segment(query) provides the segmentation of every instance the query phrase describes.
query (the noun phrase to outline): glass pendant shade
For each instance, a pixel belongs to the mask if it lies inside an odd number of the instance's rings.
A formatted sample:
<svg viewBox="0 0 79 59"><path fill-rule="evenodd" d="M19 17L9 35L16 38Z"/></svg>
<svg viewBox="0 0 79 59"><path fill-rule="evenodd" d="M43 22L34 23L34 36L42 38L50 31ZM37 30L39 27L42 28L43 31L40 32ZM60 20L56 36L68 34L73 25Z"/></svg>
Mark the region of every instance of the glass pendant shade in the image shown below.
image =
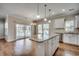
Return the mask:
<svg viewBox="0 0 79 59"><path fill-rule="evenodd" d="M46 4L44 5L45 9L45 16L44 21L47 21L46 14L46 9L47 5Z"/></svg>
<svg viewBox="0 0 79 59"><path fill-rule="evenodd" d="M37 15L36 16L38 20L40 18L39 11L39 3L37 3Z"/></svg>
<svg viewBox="0 0 79 59"><path fill-rule="evenodd" d="M50 8L49 11L49 19L50 19L51 13L50 14L51 10ZM51 20L49 20L48 19L48 23L51 23Z"/></svg>
<svg viewBox="0 0 79 59"><path fill-rule="evenodd" d="M49 20L48 23L51 23L51 20Z"/></svg>
<svg viewBox="0 0 79 59"><path fill-rule="evenodd" d="M40 15L35 16L39 19L40 17Z"/></svg>
<svg viewBox="0 0 79 59"><path fill-rule="evenodd" d="M44 21L47 21L47 18L44 18Z"/></svg>

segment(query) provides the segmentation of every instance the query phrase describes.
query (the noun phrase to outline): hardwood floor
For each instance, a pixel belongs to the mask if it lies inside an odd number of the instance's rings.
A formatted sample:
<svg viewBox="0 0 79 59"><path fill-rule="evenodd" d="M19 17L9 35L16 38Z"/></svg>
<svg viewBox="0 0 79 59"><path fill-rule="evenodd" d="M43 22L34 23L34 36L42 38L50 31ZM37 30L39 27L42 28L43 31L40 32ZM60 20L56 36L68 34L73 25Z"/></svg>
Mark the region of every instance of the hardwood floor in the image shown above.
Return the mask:
<svg viewBox="0 0 79 59"><path fill-rule="evenodd" d="M75 46L63 43L60 43L60 45L58 49L55 54L55 56L79 56L79 46Z"/></svg>
<svg viewBox="0 0 79 59"><path fill-rule="evenodd" d="M33 48L34 45L30 40L26 39L21 39L23 40L19 40L14 42L7 42L4 40L0 40L0 55L3 56L27 56L30 55L28 56L34 55L33 51L34 53L34 46ZM30 54L30 52L31 52L31 53ZM32 53L33 53L33 54L32 55Z"/></svg>
<svg viewBox="0 0 79 59"><path fill-rule="evenodd" d="M26 40L22 39L23 40L19 40L14 42L7 42L4 40L0 40L0 56L18 56L16 55L21 56L35 56L36 51L36 47L35 43L31 42L30 40ZM60 45L56 53L55 52L55 56L79 56L79 47L71 45L60 43ZM40 52L41 52L41 51L40 50Z"/></svg>

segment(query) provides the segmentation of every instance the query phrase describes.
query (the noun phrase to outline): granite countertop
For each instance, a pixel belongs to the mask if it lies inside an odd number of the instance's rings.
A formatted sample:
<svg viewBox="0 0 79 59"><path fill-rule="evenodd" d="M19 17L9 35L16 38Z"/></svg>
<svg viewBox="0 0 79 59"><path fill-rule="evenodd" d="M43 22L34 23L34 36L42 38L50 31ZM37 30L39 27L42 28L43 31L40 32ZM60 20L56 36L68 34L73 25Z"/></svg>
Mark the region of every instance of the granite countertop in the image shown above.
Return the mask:
<svg viewBox="0 0 79 59"><path fill-rule="evenodd" d="M44 40L40 39L38 39L37 37L33 37L29 39L38 43L42 43L43 42L51 39L59 35L60 34L54 34L54 35L49 37L49 38Z"/></svg>
<svg viewBox="0 0 79 59"><path fill-rule="evenodd" d="M56 32L54 33L61 34L79 34L79 32Z"/></svg>

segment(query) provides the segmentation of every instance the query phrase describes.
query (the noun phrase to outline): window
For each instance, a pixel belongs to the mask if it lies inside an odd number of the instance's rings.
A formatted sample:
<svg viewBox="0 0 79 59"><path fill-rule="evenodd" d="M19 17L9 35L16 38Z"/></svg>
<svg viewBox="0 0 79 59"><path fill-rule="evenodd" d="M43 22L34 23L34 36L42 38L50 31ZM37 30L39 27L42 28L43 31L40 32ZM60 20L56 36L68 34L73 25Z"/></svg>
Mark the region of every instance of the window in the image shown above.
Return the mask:
<svg viewBox="0 0 79 59"><path fill-rule="evenodd" d="M39 29L38 33L42 33L42 24L39 24L38 27L38 31Z"/></svg>
<svg viewBox="0 0 79 59"><path fill-rule="evenodd" d="M25 26L25 36L27 37L31 37L31 26L27 25L29 26Z"/></svg>
<svg viewBox="0 0 79 59"><path fill-rule="evenodd" d="M16 39L18 39L26 37L31 37L31 26L29 25L17 24L16 25Z"/></svg>
<svg viewBox="0 0 79 59"><path fill-rule="evenodd" d="M74 30L74 26L75 28L74 24L74 20L66 20L65 25L65 31L69 32L73 32Z"/></svg>
<svg viewBox="0 0 79 59"><path fill-rule="evenodd" d="M49 24L39 24L38 27L38 39L44 39L44 40L49 38Z"/></svg>
<svg viewBox="0 0 79 59"><path fill-rule="evenodd" d="M48 39L49 37L49 24L43 24L43 39Z"/></svg>
<svg viewBox="0 0 79 59"><path fill-rule="evenodd" d="M38 39L42 39L42 24L39 24L38 27Z"/></svg>
<svg viewBox="0 0 79 59"><path fill-rule="evenodd" d="M24 36L24 25L20 24L16 24L16 38L18 39L19 38L23 38Z"/></svg>

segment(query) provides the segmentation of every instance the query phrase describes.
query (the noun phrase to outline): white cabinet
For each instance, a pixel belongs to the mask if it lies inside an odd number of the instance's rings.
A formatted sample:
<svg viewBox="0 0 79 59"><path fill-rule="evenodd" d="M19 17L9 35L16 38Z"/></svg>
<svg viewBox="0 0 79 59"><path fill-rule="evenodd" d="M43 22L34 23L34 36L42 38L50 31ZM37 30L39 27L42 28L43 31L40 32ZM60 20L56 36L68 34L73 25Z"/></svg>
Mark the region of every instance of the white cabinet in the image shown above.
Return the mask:
<svg viewBox="0 0 79 59"><path fill-rule="evenodd" d="M69 43L69 34L63 34L63 42L65 43Z"/></svg>
<svg viewBox="0 0 79 59"><path fill-rule="evenodd" d="M54 28L64 28L64 18L59 18L61 19L55 19L54 26Z"/></svg>
<svg viewBox="0 0 79 59"><path fill-rule="evenodd" d="M77 45L77 35L75 34L70 34L71 36L70 40L71 39L70 41L72 45L73 44Z"/></svg>
<svg viewBox="0 0 79 59"><path fill-rule="evenodd" d="M64 34L63 37L63 42L66 43L72 44L79 45L79 34Z"/></svg>

